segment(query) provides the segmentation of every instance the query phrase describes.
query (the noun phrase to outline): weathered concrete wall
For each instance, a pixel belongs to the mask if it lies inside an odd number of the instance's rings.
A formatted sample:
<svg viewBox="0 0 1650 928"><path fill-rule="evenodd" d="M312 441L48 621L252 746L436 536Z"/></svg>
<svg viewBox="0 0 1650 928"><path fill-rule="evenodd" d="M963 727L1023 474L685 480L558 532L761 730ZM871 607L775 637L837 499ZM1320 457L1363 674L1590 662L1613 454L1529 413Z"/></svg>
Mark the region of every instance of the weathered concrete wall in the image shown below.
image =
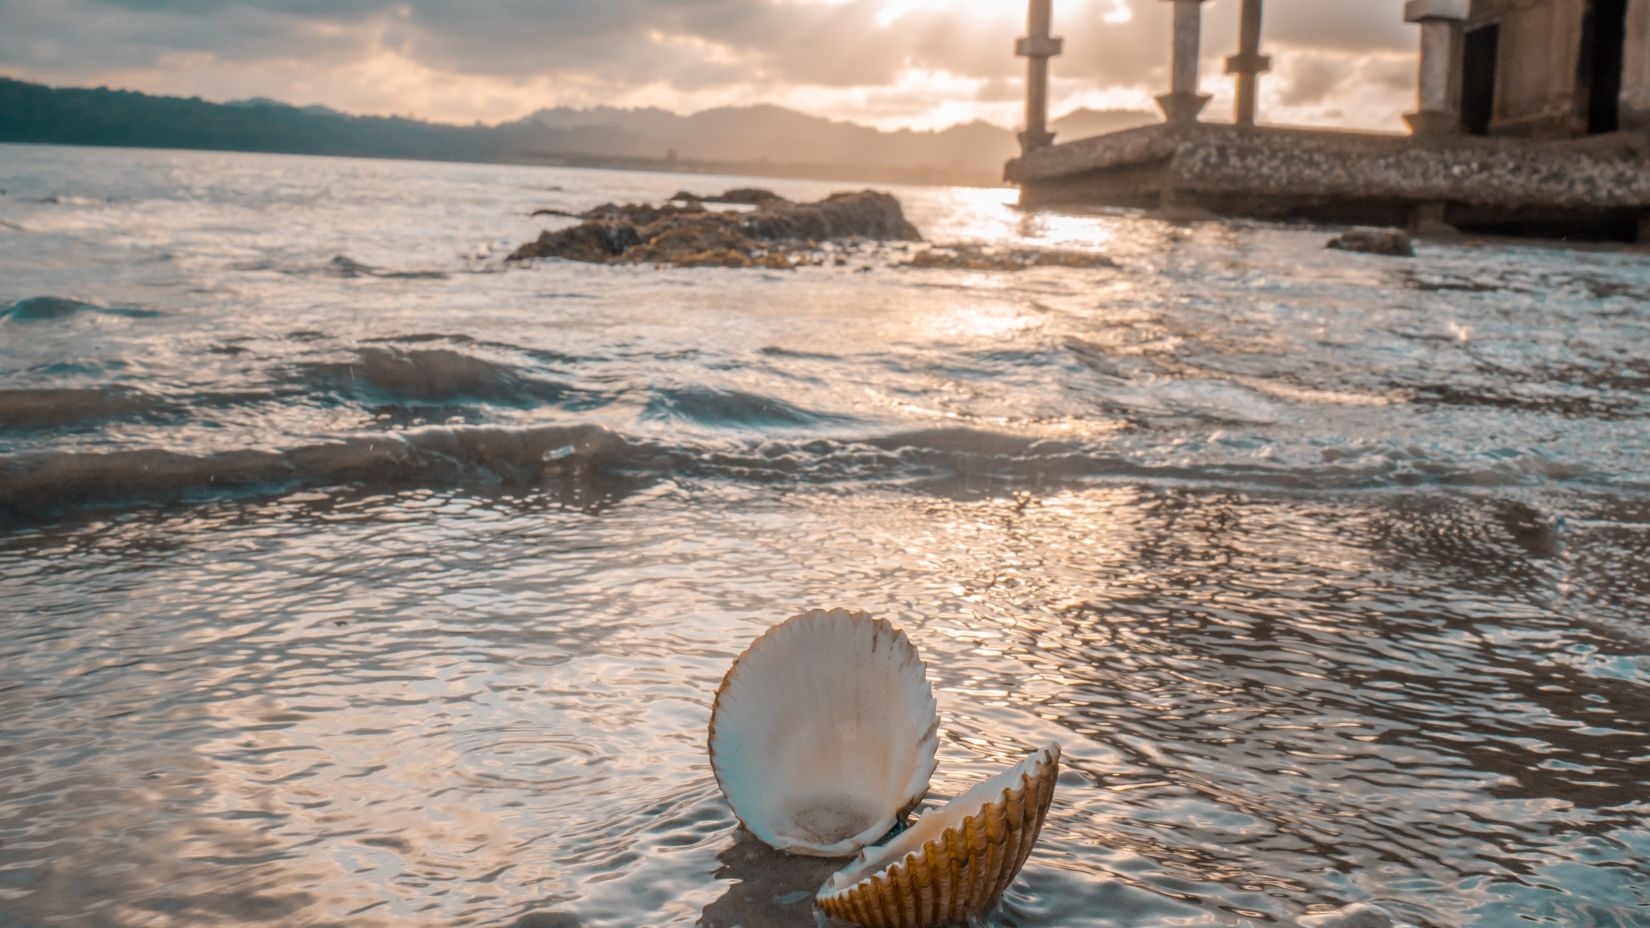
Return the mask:
<svg viewBox="0 0 1650 928"><path fill-rule="evenodd" d="M1597 154L1568 146L1525 144L1480 145L1424 144L1396 147L1329 135L1313 138L1256 135L1181 146L1170 163L1177 188L1198 191L1240 190L1283 196L1315 196L1423 202L1433 201L1493 207L1510 211L1650 208L1650 169L1636 159Z"/></svg>
<svg viewBox="0 0 1650 928"><path fill-rule="evenodd" d="M1500 31L1494 110L1490 130L1492 134L1551 139L1568 137L1585 132L1585 120L1577 127L1577 65L1587 0L1476 0L1469 24L1499 23Z"/></svg>
<svg viewBox="0 0 1650 928"><path fill-rule="evenodd" d="M1621 120L1623 128L1650 128L1650 0L1631 0L1628 10L1627 31L1621 103Z"/></svg>
<svg viewBox="0 0 1650 928"><path fill-rule="evenodd" d="M1213 211L1276 218L1327 218L1346 221L1401 223L1419 207L1442 204L1480 224L1510 221L1614 222L1650 211L1650 134L1599 136L1559 144L1502 138L1423 139L1399 136L1202 124L1188 127L1156 126L1051 147L1009 163L1008 178L1020 184L1025 205L1105 204L1131 206L1196 203Z"/></svg>
<svg viewBox="0 0 1650 928"><path fill-rule="evenodd" d="M1501 26L1492 134L1548 139L1574 137L1588 132L1586 89L1577 79L1588 0L1475 0L1468 28L1494 22ZM1650 127L1650 0L1629 0L1621 98L1621 127L1627 129Z"/></svg>

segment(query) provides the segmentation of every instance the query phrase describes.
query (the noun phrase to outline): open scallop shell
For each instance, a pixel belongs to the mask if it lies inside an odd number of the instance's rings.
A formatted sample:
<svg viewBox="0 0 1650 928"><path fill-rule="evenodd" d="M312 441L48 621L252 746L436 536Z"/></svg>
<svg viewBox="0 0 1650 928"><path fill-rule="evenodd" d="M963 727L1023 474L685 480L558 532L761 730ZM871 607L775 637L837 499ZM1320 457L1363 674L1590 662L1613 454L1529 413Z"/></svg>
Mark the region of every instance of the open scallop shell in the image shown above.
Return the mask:
<svg viewBox="0 0 1650 928"><path fill-rule="evenodd" d="M884 835L925 796L936 761L938 716L924 666L909 639L889 623L859 612L815 610L789 619L765 632L734 662L717 693L710 722L709 753L716 778L740 822L760 840L781 851L818 857L847 857Z"/></svg>
<svg viewBox="0 0 1650 928"><path fill-rule="evenodd" d="M940 809L925 813L908 829L883 846L866 848L853 863L836 873L817 894L816 901L828 915L870 928L937 928L984 915L994 907L1025 862L1037 838L1053 796L1061 751L1055 743L1036 751L1014 767L978 785Z"/></svg>

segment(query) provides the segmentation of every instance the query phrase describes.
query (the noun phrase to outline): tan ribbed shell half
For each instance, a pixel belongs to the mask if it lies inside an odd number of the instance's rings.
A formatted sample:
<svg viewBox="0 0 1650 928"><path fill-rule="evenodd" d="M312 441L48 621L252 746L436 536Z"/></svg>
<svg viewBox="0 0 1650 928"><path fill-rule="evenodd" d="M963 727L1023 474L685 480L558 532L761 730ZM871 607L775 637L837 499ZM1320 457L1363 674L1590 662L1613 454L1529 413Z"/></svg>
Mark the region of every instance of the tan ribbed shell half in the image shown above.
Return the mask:
<svg viewBox="0 0 1650 928"><path fill-rule="evenodd" d="M925 667L909 637L888 622L862 613L839 609L808 611L770 628L734 661L717 693L711 715L708 746L713 772L736 817L755 836L777 850L806 856L847 857L883 837L925 796L936 761L939 717Z"/></svg>
<svg viewBox="0 0 1650 928"><path fill-rule="evenodd" d="M856 861L833 876L815 897L819 906L827 915L869 928L941 928L984 915L994 907L1023 866L1039 834L1052 799L1059 768L1060 746L1051 744L1035 752L1014 767L978 785L940 809L930 811L886 845L864 849Z"/></svg>

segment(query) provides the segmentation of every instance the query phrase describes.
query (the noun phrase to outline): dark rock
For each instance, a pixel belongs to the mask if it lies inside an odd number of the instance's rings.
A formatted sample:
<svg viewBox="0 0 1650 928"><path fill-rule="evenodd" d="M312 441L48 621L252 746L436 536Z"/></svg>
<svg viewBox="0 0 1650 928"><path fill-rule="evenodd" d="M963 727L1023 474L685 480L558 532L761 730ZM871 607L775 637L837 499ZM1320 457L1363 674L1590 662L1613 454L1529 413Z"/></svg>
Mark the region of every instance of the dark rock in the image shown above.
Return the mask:
<svg viewBox="0 0 1650 928"><path fill-rule="evenodd" d="M772 201L782 201L786 199L771 191L761 188L735 188L713 197L704 198L705 202L724 204L739 204L755 206L759 206Z"/></svg>
<svg viewBox="0 0 1650 928"><path fill-rule="evenodd" d="M596 222L584 222L579 225L559 230L543 232L536 241L524 244L508 257L512 261L533 258L546 258L550 257L587 262L606 262L621 255L638 241L635 227L628 224Z"/></svg>
<svg viewBox="0 0 1650 928"><path fill-rule="evenodd" d="M820 202L798 204L778 198L764 199L750 212L709 211L695 199L686 205L604 204L580 214L580 225L542 233L537 240L519 247L509 260L550 257L598 263L617 262L699 266L791 268L797 265L793 253L815 248L819 242L831 240L922 240L916 229L906 220L897 199L883 192L838 193ZM744 188L722 195L755 198L770 192Z"/></svg>
<svg viewBox="0 0 1650 928"><path fill-rule="evenodd" d="M1413 244L1407 235L1399 231L1352 230L1346 232L1327 243L1326 247L1331 249L1396 257L1414 257Z"/></svg>
<svg viewBox="0 0 1650 928"><path fill-rule="evenodd" d="M678 191L670 200L687 203L705 203L758 206L771 201L781 201L785 198L769 190L761 188L735 188L717 195L703 196L686 191Z"/></svg>
<svg viewBox="0 0 1650 928"><path fill-rule="evenodd" d="M605 203L579 214L577 218L592 221L629 224L639 226L647 225L668 217L679 216L704 216L709 212L697 204L682 206L670 204L659 206L647 204L622 204Z"/></svg>
<svg viewBox="0 0 1650 928"><path fill-rule="evenodd" d="M666 218L636 230L641 243L625 251L620 260L629 263L676 263L688 258L696 258L694 266L711 263L721 266L744 266L756 248L756 244L742 232L736 220L719 214L705 214L690 220ZM730 254L744 258L743 264L736 265L729 260ZM706 258L711 254L722 256L714 260Z"/></svg>
<svg viewBox="0 0 1650 928"><path fill-rule="evenodd" d="M858 192L837 193L818 203L797 204L782 200L764 203L748 217L746 227L754 237L769 240L818 241L852 237L880 240L921 241L921 234L904 216L899 201L885 192L866 190Z"/></svg>

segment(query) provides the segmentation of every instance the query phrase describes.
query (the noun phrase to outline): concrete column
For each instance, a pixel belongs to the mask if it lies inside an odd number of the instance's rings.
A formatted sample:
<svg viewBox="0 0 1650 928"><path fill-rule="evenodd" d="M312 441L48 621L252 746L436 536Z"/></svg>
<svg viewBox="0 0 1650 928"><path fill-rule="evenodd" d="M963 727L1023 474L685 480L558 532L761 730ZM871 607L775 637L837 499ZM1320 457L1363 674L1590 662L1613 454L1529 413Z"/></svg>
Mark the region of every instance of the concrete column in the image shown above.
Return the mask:
<svg viewBox="0 0 1650 928"><path fill-rule="evenodd" d="M1270 70L1270 58L1260 54L1263 0L1243 0L1241 11L1239 53L1226 59L1226 73L1236 76L1235 122L1239 125L1252 126L1256 123L1258 76Z"/></svg>
<svg viewBox="0 0 1650 928"><path fill-rule="evenodd" d="M1469 12L1469 0L1408 0L1405 6L1405 22L1419 23L1421 28L1418 85L1418 110L1404 116L1413 133L1420 136L1445 135L1459 132L1460 114L1452 103L1451 85L1460 80L1460 63L1455 60L1461 31Z"/></svg>
<svg viewBox="0 0 1650 928"><path fill-rule="evenodd" d="M1413 235L1431 238L1453 238L1461 233L1447 221L1447 203L1433 201L1416 204L1411 211L1409 226L1409 232Z"/></svg>
<svg viewBox="0 0 1650 928"><path fill-rule="evenodd" d="M1207 0L1165 0L1175 4L1173 26L1171 92L1155 98L1170 123L1189 123L1197 121L1197 117L1209 100L1209 96L1198 94L1201 32L1201 5Z"/></svg>
<svg viewBox="0 0 1650 928"><path fill-rule="evenodd" d="M1047 91L1049 67L1049 58L1061 53L1064 40L1050 36L1052 0L1030 0L1028 12L1028 35L1016 41L1016 55L1027 58L1026 109L1026 129L1018 135L1023 154L1052 144L1054 135L1047 130Z"/></svg>
<svg viewBox="0 0 1650 928"><path fill-rule="evenodd" d="M1622 92L1620 99L1620 116L1622 129L1650 129L1650 0L1630 0L1627 15L1627 34L1624 51Z"/></svg>

